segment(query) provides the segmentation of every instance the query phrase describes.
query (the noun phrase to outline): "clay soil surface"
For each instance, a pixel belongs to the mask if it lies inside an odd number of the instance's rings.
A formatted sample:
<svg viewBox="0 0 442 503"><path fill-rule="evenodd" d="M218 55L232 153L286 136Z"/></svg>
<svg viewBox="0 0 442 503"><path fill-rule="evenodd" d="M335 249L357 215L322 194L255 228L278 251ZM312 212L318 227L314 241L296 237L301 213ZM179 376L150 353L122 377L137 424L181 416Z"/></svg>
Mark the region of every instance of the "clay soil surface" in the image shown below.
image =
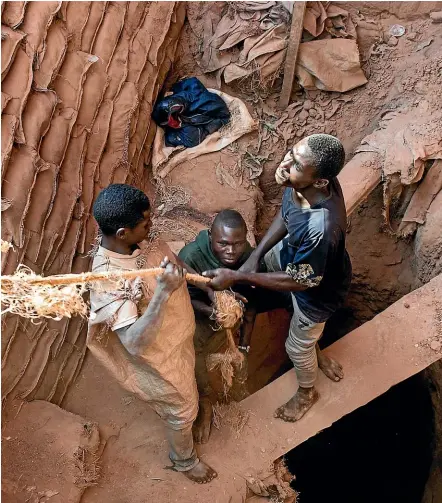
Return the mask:
<svg viewBox="0 0 442 503"><path fill-rule="evenodd" d="M332 115L320 122L310 118L303 133L326 132L337 135L343 142L349 159L363 137L372 131L383 113L407 102L411 104L422 95L433 91L441 61L441 39L435 35L439 27L431 24L428 17L407 21L384 14L370 16L370 22L358 30L360 52L369 83L342 96L318 91L294 92L291 99L301 101L311 100L328 115L336 108ZM66 409L97 422L100 426L103 446L101 478L97 486L88 488L83 497L83 502L113 501L117 502L149 501L149 487L160 484L163 492L163 501L193 501L193 494L203 497L205 488L188 483L179 475L163 468L169 464L161 424L147 406L121 391L89 354L83 372L63 403ZM349 230L349 247L355 270L355 280L347 314L351 312L350 323L344 313L335 325L336 331L329 336L330 342L342 333L342 320L347 319L346 331L368 319L412 288L414 282L407 266L412 262L408 244L398 243L380 231L382 194L378 190L353 216ZM202 192L206 191L204 171L209 162L220 163L228 170L239 165L247 168L250 153L261 158L259 180L249 180L245 170L243 184L255 186L262 192L255 234L260 237L279 208L280 192L273 179L274 169L284 154L287 144L280 135L266 135L266 126L281 118L281 112L276 108L280 83L276 81L273 90L267 91L239 86L229 87L224 85L221 90L244 99L253 115L260 117L260 130L242 138L228 150L206 156L195 163L194 172ZM270 319L262 318L254 335L256 363L251 355L251 391L255 391L266 384L286 360L283 350L285 320L275 313L280 321L281 339L271 343L280 349L263 358L269 342L265 336ZM174 67L168 79L168 85L180 77L195 75L208 87L216 87L215 79L202 73L197 64L201 43L186 22L179 45ZM413 37L403 36L395 48L378 43L376 38L396 23L403 24ZM189 3L189 9L199 9L202 23L205 9L220 9L221 3ZM434 41L423 50L416 51L418 44L430 38ZM222 472L225 460L221 460L217 468ZM243 480L239 478L234 483L241 487ZM349 7L356 17L355 8ZM226 206L224 199L219 205Z"/></svg>
<svg viewBox="0 0 442 503"><path fill-rule="evenodd" d="M343 141L349 159L364 136L371 132L384 112L433 94L433 98L440 92L441 50L440 25L432 24L427 15L413 20L400 20L389 14L373 14L358 32L363 67L369 83L342 96L318 91L294 92L292 98L302 102L311 101L324 112L324 121L309 118L301 136L317 132L333 133ZM206 488L187 482L182 476L164 468L170 464L161 423L147 406L120 389L95 359L88 353L82 372L62 403L63 408L99 425L101 444L98 451L101 476L97 484L87 488L80 500L85 503L127 503L151 501L149 490L161 484L162 502L186 502L203 501ZM273 174L287 147L287 142L279 133L267 135L269 124L274 124L282 115L276 106L281 81L276 81L273 89L267 92L242 86L230 87L224 86L221 90L244 99L253 115L260 119L260 130L245 136L228 149L198 160L195 164L195 176L203 193L206 189L204 171L208 161L220 163L244 184L261 194L256 203L259 211L255 229L257 238L262 236L279 207L280 191L274 181ZM412 261L407 244L396 242L380 232L381 211L381 194L377 191L350 221L349 246L356 273L352 296L348 307L354 314L354 323L358 325L414 287L407 265ZM285 361L283 346L288 318L279 312L260 319L254 337L257 342L251 360L251 391L256 391L267 383ZM195 75L208 87L216 87L215 79L201 73L197 63L200 53L200 42L186 22L172 72L168 79L169 84L180 77ZM405 25L408 36L401 37L396 47L376 43L377 38L396 22ZM222 9L221 2L189 3L189 9L200 9L202 24L205 9ZM259 158L255 166L261 175L251 181L250 157ZM220 460L217 467L221 475L228 460ZM230 203L221 199L213 203L226 208ZM238 476L233 484L241 488L245 481ZM419 44L431 39L431 44L418 51ZM356 8L348 4L347 8L357 17ZM234 171L239 166L245 171L241 174ZM382 246L389 252L379 255ZM250 444L256 444L256 438L250 438ZM40 456L34 460L44 463Z"/></svg>

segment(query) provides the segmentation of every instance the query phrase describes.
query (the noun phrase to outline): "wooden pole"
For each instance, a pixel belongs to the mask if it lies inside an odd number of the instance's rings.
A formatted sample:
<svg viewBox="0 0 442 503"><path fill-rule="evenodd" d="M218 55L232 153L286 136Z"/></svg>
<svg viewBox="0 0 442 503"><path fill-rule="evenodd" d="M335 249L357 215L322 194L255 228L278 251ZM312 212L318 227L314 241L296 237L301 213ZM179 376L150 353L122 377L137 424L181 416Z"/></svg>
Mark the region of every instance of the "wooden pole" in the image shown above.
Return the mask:
<svg viewBox="0 0 442 503"><path fill-rule="evenodd" d="M303 29L303 22L306 5L306 1L295 1L293 8L291 27L288 46L286 54L283 83L279 103L279 107L284 110L289 104L295 76L296 62Z"/></svg>

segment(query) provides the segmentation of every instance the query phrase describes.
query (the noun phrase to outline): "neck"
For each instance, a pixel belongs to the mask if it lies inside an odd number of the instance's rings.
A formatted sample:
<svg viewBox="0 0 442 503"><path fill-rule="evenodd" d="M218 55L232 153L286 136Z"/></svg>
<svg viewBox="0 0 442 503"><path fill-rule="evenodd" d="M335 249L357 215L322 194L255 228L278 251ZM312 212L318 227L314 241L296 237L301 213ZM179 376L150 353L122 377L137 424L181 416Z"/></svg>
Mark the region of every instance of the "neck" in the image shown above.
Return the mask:
<svg viewBox="0 0 442 503"><path fill-rule="evenodd" d="M323 188L315 188L313 184L307 187L302 189L293 189L293 192L303 207L309 207L314 206L317 204L330 194L330 190L328 185Z"/></svg>
<svg viewBox="0 0 442 503"><path fill-rule="evenodd" d="M123 241L122 241L114 236L107 236L103 235L101 239L101 246L112 252L124 255L130 255L133 253L134 247L129 245Z"/></svg>

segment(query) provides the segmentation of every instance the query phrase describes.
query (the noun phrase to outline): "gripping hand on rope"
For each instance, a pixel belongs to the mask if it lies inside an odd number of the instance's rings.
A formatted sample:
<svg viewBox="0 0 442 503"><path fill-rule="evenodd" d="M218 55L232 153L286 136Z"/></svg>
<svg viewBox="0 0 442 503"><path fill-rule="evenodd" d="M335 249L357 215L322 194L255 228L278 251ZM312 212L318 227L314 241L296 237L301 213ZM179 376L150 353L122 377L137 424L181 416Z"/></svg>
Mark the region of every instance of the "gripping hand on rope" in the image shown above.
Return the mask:
<svg viewBox="0 0 442 503"><path fill-rule="evenodd" d="M158 276L157 279L158 288L162 289L166 293L170 295L176 290L184 283L187 270L178 265L171 263L168 257L164 257L160 265L161 268L164 269L164 273Z"/></svg>
<svg viewBox="0 0 442 503"><path fill-rule="evenodd" d="M128 351L134 356L142 355L156 336L163 322L167 303L171 295L184 284L186 272L183 268L172 263L165 256L160 267L165 271L157 277L157 285L152 298L146 310L140 318L131 325L117 330L116 331L121 341ZM134 282L141 281L141 278L137 278Z"/></svg>

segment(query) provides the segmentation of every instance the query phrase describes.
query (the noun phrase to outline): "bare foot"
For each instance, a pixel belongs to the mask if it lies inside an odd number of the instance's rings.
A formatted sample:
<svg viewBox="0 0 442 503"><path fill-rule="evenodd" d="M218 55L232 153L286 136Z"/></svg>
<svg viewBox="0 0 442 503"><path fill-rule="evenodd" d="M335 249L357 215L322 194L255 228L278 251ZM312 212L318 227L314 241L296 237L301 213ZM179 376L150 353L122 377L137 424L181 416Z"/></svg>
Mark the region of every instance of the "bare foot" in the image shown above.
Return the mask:
<svg viewBox="0 0 442 503"><path fill-rule="evenodd" d="M194 423L193 428L193 434L195 443L200 444L204 444L208 442L210 436L212 419L213 415L213 410L211 402L208 398L202 398L199 403L199 410L197 418Z"/></svg>
<svg viewBox="0 0 442 503"><path fill-rule="evenodd" d="M280 407L275 412L274 416L288 422L295 422L302 418L311 407L316 403L320 396L314 387L312 388L298 388L297 392L287 403Z"/></svg>
<svg viewBox="0 0 442 503"><path fill-rule="evenodd" d="M210 467L200 460L199 462L195 467L188 471L182 472L186 477L192 481L200 484L204 484L208 483L217 477L217 473Z"/></svg>
<svg viewBox="0 0 442 503"><path fill-rule="evenodd" d="M319 367L328 378L336 382L340 381L344 377L343 368L337 361L325 355L319 349L317 350L318 364Z"/></svg>

